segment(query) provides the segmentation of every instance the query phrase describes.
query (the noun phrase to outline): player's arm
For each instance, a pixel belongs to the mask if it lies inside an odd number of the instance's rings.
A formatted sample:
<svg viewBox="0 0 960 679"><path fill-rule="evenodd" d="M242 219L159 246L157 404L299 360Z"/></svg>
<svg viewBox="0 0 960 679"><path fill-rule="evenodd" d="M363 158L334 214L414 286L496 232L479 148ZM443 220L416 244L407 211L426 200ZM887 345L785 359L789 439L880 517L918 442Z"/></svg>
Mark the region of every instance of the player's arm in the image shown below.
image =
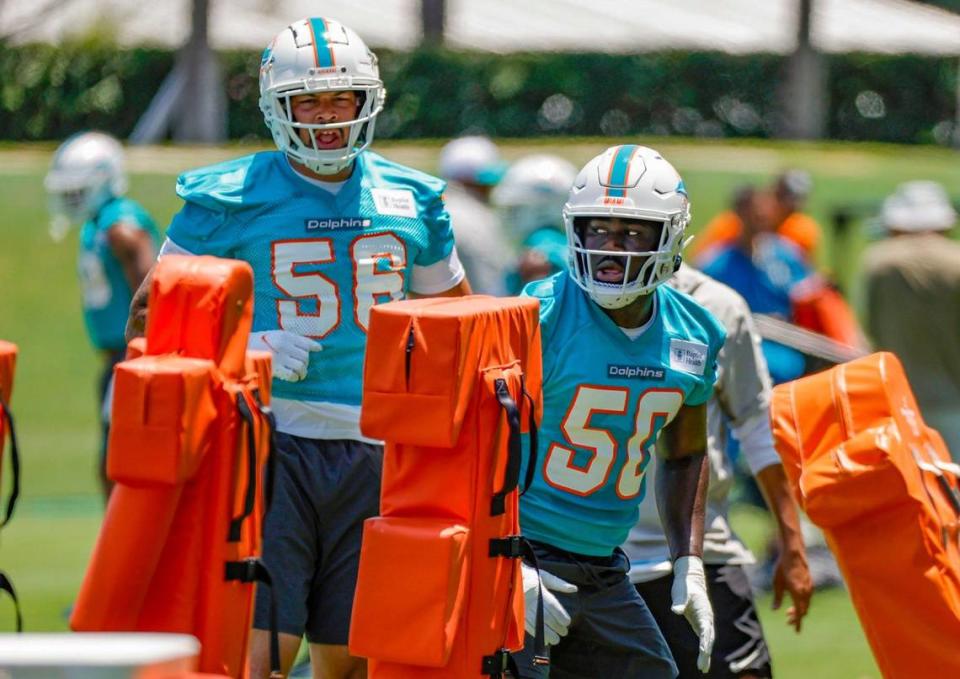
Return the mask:
<svg viewBox="0 0 960 679"><path fill-rule="evenodd" d="M107 231L107 239L112 252L120 263L125 277L131 290L137 290L154 263L156 253L154 249L153 241L149 233L145 230L120 221L114 224Z"/></svg>
<svg viewBox="0 0 960 679"><path fill-rule="evenodd" d="M706 403L698 405L684 405L664 432L666 455L659 463L657 478L657 495L658 507L673 561L673 581L671 589L671 609L673 613L684 616L698 638L698 668L705 673L709 671L714 640L714 618L706 587L706 576L702 560L705 507L709 472L706 450Z"/></svg>
<svg viewBox="0 0 960 679"><path fill-rule="evenodd" d="M414 299L426 297L458 297L472 294L472 290L469 283L466 278L464 278L453 287L443 292L431 294L423 294L412 292L408 295L410 299Z"/></svg>
<svg viewBox="0 0 960 679"><path fill-rule="evenodd" d="M456 297L473 294L462 265L457 254L456 248L451 245L449 252L437 261L428 265L415 264L412 271L410 288L406 298L413 299L429 297Z"/></svg>
<svg viewBox="0 0 960 679"><path fill-rule="evenodd" d="M765 500L777 524L780 546L778 561L774 574L773 589L774 593L773 608L779 609L785 592L789 593L794 604L787 611L788 622L799 633L802 621L808 610L813 590L812 581L806 556L797 509L792 497L783 465L778 463L766 467L754 475Z"/></svg>
<svg viewBox="0 0 960 679"><path fill-rule="evenodd" d="M457 297L473 294L455 245L450 216L442 200L442 195L438 193L424 211L423 219L428 231L428 239L426 247L420 252L412 268L407 298L412 299L431 297Z"/></svg>
<svg viewBox="0 0 960 679"><path fill-rule="evenodd" d="M744 301L738 298L731 302L733 321L728 321L728 334L725 344L718 357L718 378L714 394L731 427L731 433L738 443L743 458L757 481L766 502L777 524L780 544L779 556L774 575L774 609L780 607L785 591L790 594L793 604L787 611L788 622L799 632L802 620L808 609L813 589L800 528L798 512L789 488L783 465L774 447L769 418L769 409L772 387L766 363L760 347L760 336Z"/></svg>
<svg viewBox="0 0 960 679"><path fill-rule="evenodd" d="M140 284L134 292L130 307L127 323L125 330L125 339L128 343L135 338L142 337L145 333L145 328L147 316L147 308L150 288L152 279L153 267L151 267L144 276Z"/></svg>
<svg viewBox="0 0 960 679"><path fill-rule="evenodd" d="M695 406L683 405L669 426L664 429L664 457L658 461L657 480L657 504L673 561L686 555L702 557L705 508L709 471L706 456L706 403Z"/></svg>
<svg viewBox="0 0 960 679"><path fill-rule="evenodd" d="M131 302L125 333L125 338L128 343L133 339L144 335L147 317L149 293L155 263L151 255L151 260L142 279L136 287ZM167 237L161 247L157 260L168 254L192 255L193 253L179 246Z"/></svg>

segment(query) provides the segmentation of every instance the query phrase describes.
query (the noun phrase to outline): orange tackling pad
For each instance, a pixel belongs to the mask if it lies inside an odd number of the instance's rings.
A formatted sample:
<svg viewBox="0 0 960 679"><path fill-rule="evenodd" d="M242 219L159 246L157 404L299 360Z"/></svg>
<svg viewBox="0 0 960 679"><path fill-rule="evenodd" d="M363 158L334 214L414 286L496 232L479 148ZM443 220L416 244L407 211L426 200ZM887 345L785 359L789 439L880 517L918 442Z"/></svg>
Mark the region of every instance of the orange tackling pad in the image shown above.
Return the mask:
<svg viewBox="0 0 960 679"><path fill-rule="evenodd" d="M0 459L2 459L2 446L7 434L5 418L2 404L10 405L12 395L14 374L18 349L16 345L6 341L0 340Z"/></svg>
<svg viewBox="0 0 960 679"><path fill-rule="evenodd" d="M369 658L369 676L375 679L418 678L454 679L501 675L507 650L518 650L523 644L523 604L518 546L518 492L522 428L540 419L541 365L538 303L532 299L475 296L394 302L372 308L365 365L361 428L365 436L386 440L380 516L366 520L349 643L352 653Z"/></svg>
<svg viewBox="0 0 960 679"><path fill-rule="evenodd" d="M1 508L3 513L0 517L0 526L5 525L11 518L19 496L20 486L20 462L14 427L13 413L9 410L12 397L14 376L18 349L15 344L0 340L0 480L2 480L5 454L5 450L9 449L9 457L12 476L9 483L10 493L8 497ZM18 608L17 618L19 627L20 616ZM11 441L7 447L7 438Z"/></svg>
<svg viewBox="0 0 960 679"><path fill-rule="evenodd" d="M70 621L75 631L150 631L190 633L201 641L199 671L239 677L246 676L246 657L264 509L265 466L269 457L271 431L266 409L269 399L270 355L245 351L252 318L252 271L246 263L209 257L166 257L159 262L153 274L146 339L131 343L127 359L116 367L107 467L108 475L116 484Z"/></svg>
<svg viewBox="0 0 960 679"><path fill-rule="evenodd" d="M800 504L813 522L822 528L842 570L865 633L885 678L960 677L960 553L958 549L958 515L960 504L956 471L940 435L925 425L899 361L892 353L877 353L830 370L775 387L771 413L775 443Z"/></svg>

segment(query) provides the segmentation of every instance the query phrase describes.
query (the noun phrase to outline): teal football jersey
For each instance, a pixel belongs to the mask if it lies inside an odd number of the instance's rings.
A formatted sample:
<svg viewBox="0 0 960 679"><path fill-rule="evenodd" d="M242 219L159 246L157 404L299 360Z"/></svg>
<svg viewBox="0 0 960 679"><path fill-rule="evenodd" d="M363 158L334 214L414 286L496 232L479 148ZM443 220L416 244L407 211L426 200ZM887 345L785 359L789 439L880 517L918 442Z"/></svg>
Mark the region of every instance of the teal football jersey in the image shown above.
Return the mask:
<svg viewBox="0 0 960 679"><path fill-rule="evenodd" d="M693 299L664 285L655 289L655 310L645 330L632 340L563 272L525 287L524 294L539 299L543 349L543 413L536 470L531 486L521 498L520 517L523 536L575 553L607 557L624 541L638 517L638 507L645 491L645 474L658 435L683 406L705 404L713 390L716 357L726 336L722 325Z"/></svg>
<svg viewBox="0 0 960 679"><path fill-rule="evenodd" d="M306 377L298 382L273 381L273 395L279 398L359 406L364 352L370 311L375 304L405 298L414 266L427 267L449 257L454 243L448 215L441 198L445 184L441 180L390 161L368 151L358 155L352 175L336 194L314 185L295 172L281 152L259 153L186 173L178 180L177 193L186 203L174 219L166 236L174 243L190 252L246 260L254 271L254 331L285 330L321 341L324 350L311 359Z"/></svg>
<svg viewBox="0 0 960 679"><path fill-rule="evenodd" d="M151 235L155 248L159 243L159 233L155 224L146 211L136 201L123 197L118 197L105 204L93 219L86 222L81 228L79 242L78 271L82 289L84 318L89 337L94 346L100 349L121 350L126 346L124 334L133 292L124 274L121 263L115 256L108 240L108 230L119 222L129 227L143 229Z"/></svg>

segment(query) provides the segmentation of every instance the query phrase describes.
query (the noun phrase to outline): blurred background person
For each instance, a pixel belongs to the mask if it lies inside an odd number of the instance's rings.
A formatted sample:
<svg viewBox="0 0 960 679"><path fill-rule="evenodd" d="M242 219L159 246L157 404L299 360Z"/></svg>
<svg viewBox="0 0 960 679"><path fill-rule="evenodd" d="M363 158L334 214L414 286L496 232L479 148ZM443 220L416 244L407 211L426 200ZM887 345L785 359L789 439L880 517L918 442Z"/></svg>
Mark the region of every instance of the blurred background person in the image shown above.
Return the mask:
<svg viewBox="0 0 960 679"><path fill-rule="evenodd" d="M772 199L770 216L776 233L797 246L807 261L812 264L822 238L822 229L814 219L803 211L812 188L812 179L807 171L796 169L789 169L777 176L769 190ZM742 233L743 223L736 209L732 208L715 216L704 228L694 241L691 254L695 258L700 257L711 247L736 241Z"/></svg>
<svg viewBox="0 0 960 679"><path fill-rule="evenodd" d="M842 299L813 270L802 250L795 243L776 233L781 213L773 192L746 186L736 192L731 210L743 226L737 238L725 244L718 243L703 253L698 264L704 273L729 286L742 296L753 314L762 314L792 324L802 325L821 333L822 314L828 312L854 323L852 313ZM812 370L824 367L796 347L765 338L761 345L773 383L778 384L799 378ZM819 534L807 521L801 525L804 531L811 577L816 588L841 585L842 579L835 561ZM743 469L745 465L735 437L730 437L726 451L741 469L741 498L756 507L766 507L761 489ZM763 564L754 578L754 586L764 590L770 589L774 582L779 545L771 539Z"/></svg>
<svg viewBox="0 0 960 679"><path fill-rule="evenodd" d="M79 239L78 273L81 285L84 320L90 341L102 357L102 372L98 386L102 432L98 468L104 498L108 497L112 485L106 475L106 451L109 423L113 367L124 358L126 347L124 333L133 292L137 289L155 260L159 242L159 233L152 219L141 205L124 195L128 184L124 166L124 151L119 141L105 133L92 131L77 134L64 141L54 154L44 185L48 195L51 218L51 233L55 240L62 240L72 224L82 224Z"/></svg>
<svg viewBox="0 0 960 679"><path fill-rule="evenodd" d="M958 217L943 187L933 181L911 181L901 185L884 202L880 218L890 237L868 246L862 257L867 330L877 349L893 351L903 364L925 421L943 435L954 460L960 462L960 245L947 235Z"/></svg>
<svg viewBox="0 0 960 679"><path fill-rule="evenodd" d="M449 183L444 195L444 201L451 218L458 254L474 293L501 296L507 293L505 281L507 272L514 257L511 245L503 230L497 215L490 205L491 191L503 176L507 166L495 144L488 137L475 135L456 138L442 148L439 160L439 175Z"/></svg>
<svg viewBox="0 0 960 679"><path fill-rule="evenodd" d="M752 312L771 315L789 322L793 321L791 294L793 289L813 273L803 254L796 245L775 233L777 225L777 206L771 193L751 186L745 186L736 191L730 210L741 226L735 239L716 243L700 255L695 263L704 273L727 285L743 296ZM805 370L805 357L798 350L764 339L763 350L774 385L802 376Z"/></svg>
<svg viewBox="0 0 960 679"><path fill-rule="evenodd" d="M813 186L812 179L807 171L796 169L791 169L784 172L776 178L772 190L774 201L774 219L777 224L776 233L797 245L810 263L814 263L816 253L822 240L822 229L815 219L803 211Z"/></svg>
<svg viewBox="0 0 960 679"><path fill-rule="evenodd" d="M577 173L577 168L567 160L553 154L534 154L520 158L512 164L492 193L492 202L499 211L503 229L518 250L515 268L507 272L505 285L508 294L518 294L528 282L548 277L566 268L568 260L567 240L562 221L562 209Z"/></svg>
<svg viewBox="0 0 960 679"><path fill-rule="evenodd" d="M771 382L759 344L759 338L745 301L735 291L684 264L667 283L692 297L721 321L726 330L726 340L717 357L717 382L707 406L707 453L710 469L706 509L703 558L715 622L716 638L710 670L705 676L697 670L697 638L685 621L670 612L671 562L653 493L643 497L637 523L623 547L631 562L630 577L661 627L680 671L679 679L720 679L772 677L771 659L744 566L755 563L755 558L733 530L729 520L729 496L734 484L734 470L726 444L731 437L740 443L741 454L760 487L778 529L778 557L772 575L773 607L778 609L786 592L793 601L787 612L787 622L799 632L811 598L812 586L798 515L780 458L775 450L769 422ZM657 470L653 464L647 484L654 484Z"/></svg>

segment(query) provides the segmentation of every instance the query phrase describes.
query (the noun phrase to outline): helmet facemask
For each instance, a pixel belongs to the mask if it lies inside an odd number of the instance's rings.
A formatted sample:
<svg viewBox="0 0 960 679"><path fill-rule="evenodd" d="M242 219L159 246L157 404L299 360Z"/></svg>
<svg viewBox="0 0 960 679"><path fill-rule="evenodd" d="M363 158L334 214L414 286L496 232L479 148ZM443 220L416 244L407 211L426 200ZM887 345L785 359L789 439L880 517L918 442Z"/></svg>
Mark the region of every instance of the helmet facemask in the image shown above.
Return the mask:
<svg viewBox="0 0 960 679"><path fill-rule="evenodd" d="M292 159L319 174L334 174L348 167L355 157L368 147L373 138L376 116L382 111L385 95L381 81L373 79L345 78L332 77L311 79L265 92L260 99L261 111L279 149ZM326 123L302 123L294 120L292 99L298 95L351 91L355 92L358 100L357 113L355 119ZM321 131L346 129L346 144L337 149L322 149L317 146L316 134ZM308 143L299 135L300 129L307 131Z"/></svg>
<svg viewBox="0 0 960 679"><path fill-rule="evenodd" d="M565 211L564 220L566 226L570 259L569 266L571 277L599 306L609 309L618 309L627 306L642 296L652 293L655 288L669 279L679 267L686 219L686 215L675 215L667 219L638 218L634 215L621 217L624 221L633 221L659 226L659 235L654 249L638 251L614 251L603 249L593 249L586 247L582 230L592 217L608 219L616 215L604 214L593 215L581 214L572 215ZM622 269L623 275L620 281L603 281L603 269L610 268L610 263Z"/></svg>

